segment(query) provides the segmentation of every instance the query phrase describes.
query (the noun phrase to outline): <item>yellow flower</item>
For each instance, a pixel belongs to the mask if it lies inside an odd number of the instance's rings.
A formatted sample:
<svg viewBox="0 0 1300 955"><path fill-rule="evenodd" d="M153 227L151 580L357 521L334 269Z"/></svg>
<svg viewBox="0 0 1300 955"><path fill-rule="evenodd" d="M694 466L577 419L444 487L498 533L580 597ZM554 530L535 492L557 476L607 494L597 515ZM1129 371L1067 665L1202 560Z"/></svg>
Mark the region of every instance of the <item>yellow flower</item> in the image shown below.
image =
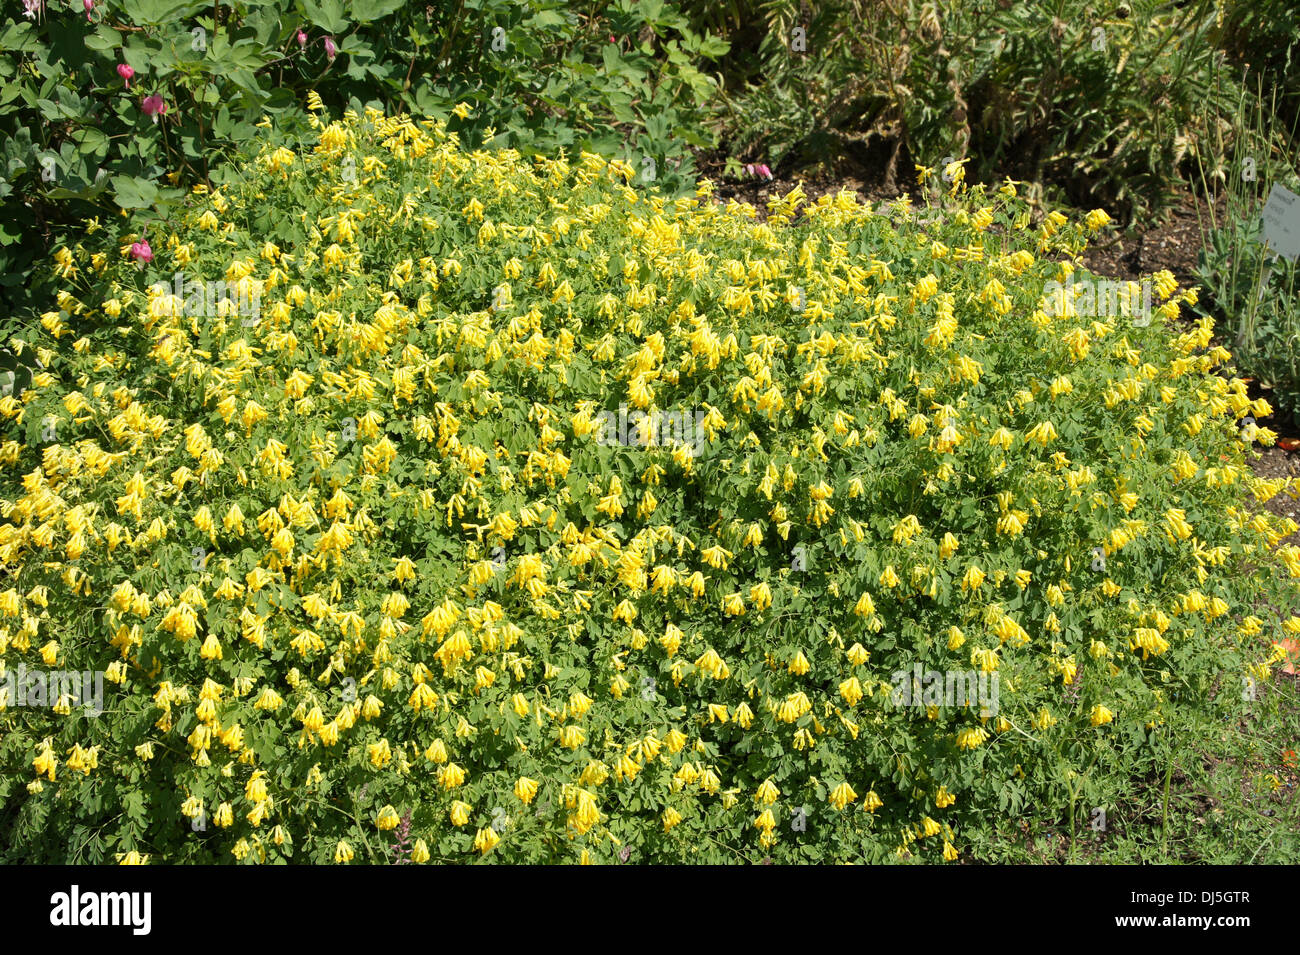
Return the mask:
<svg viewBox="0 0 1300 955"><path fill-rule="evenodd" d="M464 801L456 800L451 804L449 815L450 821L457 826L464 826L469 820L472 807Z"/></svg>
<svg viewBox="0 0 1300 955"><path fill-rule="evenodd" d="M838 688L840 693L850 706L856 705L862 698L864 694L861 684L857 677L852 677L840 683Z"/></svg>
<svg viewBox="0 0 1300 955"><path fill-rule="evenodd" d="M848 804L856 800L857 795L852 788L847 782L842 782L829 794L829 801L834 808L841 811Z"/></svg>
<svg viewBox="0 0 1300 955"><path fill-rule="evenodd" d="M741 729L747 729L752 725L754 714L747 704L742 702L736 707L734 715L735 722L743 728Z"/></svg>
<svg viewBox="0 0 1300 955"><path fill-rule="evenodd" d="M437 775L439 783L446 789L451 789L459 786L463 784L466 778L466 772L454 763L449 763L445 766L440 767Z"/></svg>
<svg viewBox="0 0 1300 955"><path fill-rule="evenodd" d="M1112 221L1111 217L1103 210L1096 209L1089 212L1085 218L1085 223L1090 230L1096 232Z"/></svg>
<svg viewBox="0 0 1300 955"><path fill-rule="evenodd" d="M976 565L971 565L964 576L962 582L962 591L975 591L981 588L986 578L984 571Z"/></svg>
<svg viewBox="0 0 1300 955"><path fill-rule="evenodd" d="M417 574L414 563L408 557L402 557L395 561L394 577L400 583L416 581Z"/></svg>
<svg viewBox="0 0 1300 955"><path fill-rule="evenodd" d="M530 804L538 791L539 785L537 781L527 777L521 777L517 781L514 787L514 793L516 797L525 804Z"/></svg>
<svg viewBox="0 0 1300 955"><path fill-rule="evenodd" d="M926 302L938 292L938 282L937 277L932 274L928 274L916 282L913 287L913 295L919 302Z"/></svg>

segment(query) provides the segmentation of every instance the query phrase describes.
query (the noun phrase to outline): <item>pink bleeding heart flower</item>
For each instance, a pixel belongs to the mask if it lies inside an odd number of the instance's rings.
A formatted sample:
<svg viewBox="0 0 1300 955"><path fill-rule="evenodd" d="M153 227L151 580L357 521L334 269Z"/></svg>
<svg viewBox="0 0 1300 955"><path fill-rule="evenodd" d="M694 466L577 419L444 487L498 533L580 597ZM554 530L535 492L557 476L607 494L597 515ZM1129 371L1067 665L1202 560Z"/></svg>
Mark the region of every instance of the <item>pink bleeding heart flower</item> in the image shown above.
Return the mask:
<svg viewBox="0 0 1300 955"><path fill-rule="evenodd" d="M326 37L324 40L324 44L325 50L330 61L335 59L337 52L337 48L332 38Z"/></svg>
<svg viewBox="0 0 1300 955"><path fill-rule="evenodd" d="M752 176L756 174L756 168L754 164L750 163L745 165L744 169L748 175Z"/></svg>
<svg viewBox="0 0 1300 955"><path fill-rule="evenodd" d="M303 29L298 29L296 37L300 48L304 48L306 46L308 39L307 35Z"/></svg>
<svg viewBox="0 0 1300 955"><path fill-rule="evenodd" d="M757 170L758 174L767 180L771 180L773 176L769 168L766 164L757 164Z"/></svg>
<svg viewBox="0 0 1300 955"><path fill-rule="evenodd" d="M83 0L83 6L85 10L87 22L91 22L91 16L95 6L95 0Z"/></svg>
<svg viewBox="0 0 1300 955"><path fill-rule="evenodd" d="M141 108L146 115L150 116L155 124L158 122L158 115L166 113L167 107L161 96L155 94L143 98L141 104Z"/></svg>
<svg viewBox="0 0 1300 955"><path fill-rule="evenodd" d="M146 238L132 244L130 248L130 253L140 267L153 261L154 255Z"/></svg>
<svg viewBox="0 0 1300 955"><path fill-rule="evenodd" d="M130 82L135 74L134 68L129 65L125 64L118 64L116 70L119 76L124 80L126 89L130 89Z"/></svg>

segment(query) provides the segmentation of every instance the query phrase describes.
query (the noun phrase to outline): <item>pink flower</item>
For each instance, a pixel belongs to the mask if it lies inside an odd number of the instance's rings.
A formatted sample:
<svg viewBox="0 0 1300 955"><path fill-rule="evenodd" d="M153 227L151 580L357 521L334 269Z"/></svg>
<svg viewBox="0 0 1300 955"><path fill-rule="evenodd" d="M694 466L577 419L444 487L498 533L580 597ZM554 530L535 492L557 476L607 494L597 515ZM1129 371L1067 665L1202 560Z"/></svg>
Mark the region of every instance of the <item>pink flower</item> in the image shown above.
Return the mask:
<svg viewBox="0 0 1300 955"><path fill-rule="evenodd" d="M140 264L152 262L154 255L146 238L140 241L132 244L130 251L131 256Z"/></svg>
<svg viewBox="0 0 1300 955"><path fill-rule="evenodd" d="M759 164L757 167L757 171L759 175L768 180L772 180L773 176L769 168L766 164Z"/></svg>
<svg viewBox="0 0 1300 955"><path fill-rule="evenodd" d="M297 32L297 41L301 49L304 48L307 43L308 38L306 33L301 28Z"/></svg>
<svg viewBox="0 0 1300 955"><path fill-rule="evenodd" d="M330 61L334 60L337 52L337 48L331 37L324 37L324 44L325 50Z"/></svg>
<svg viewBox="0 0 1300 955"><path fill-rule="evenodd" d="M774 177L766 164L755 164L751 163L745 165L744 169L748 175L756 176L770 180Z"/></svg>
<svg viewBox="0 0 1300 955"><path fill-rule="evenodd" d="M29 19L35 19L43 10L43 0L23 0L24 10L25 8L24 16Z"/></svg>
<svg viewBox="0 0 1300 955"><path fill-rule="evenodd" d="M133 77L135 73L134 68L126 64L118 64L116 68L118 74L125 82L126 89L130 89L130 81Z"/></svg>
<svg viewBox="0 0 1300 955"><path fill-rule="evenodd" d="M90 22L92 13L95 6L95 0L83 0L83 6L85 10L87 22Z"/></svg>
<svg viewBox="0 0 1300 955"><path fill-rule="evenodd" d="M158 115L166 113L167 107L161 96L155 94L142 98L141 107L144 113L152 118L155 125L158 121Z"/></svg>

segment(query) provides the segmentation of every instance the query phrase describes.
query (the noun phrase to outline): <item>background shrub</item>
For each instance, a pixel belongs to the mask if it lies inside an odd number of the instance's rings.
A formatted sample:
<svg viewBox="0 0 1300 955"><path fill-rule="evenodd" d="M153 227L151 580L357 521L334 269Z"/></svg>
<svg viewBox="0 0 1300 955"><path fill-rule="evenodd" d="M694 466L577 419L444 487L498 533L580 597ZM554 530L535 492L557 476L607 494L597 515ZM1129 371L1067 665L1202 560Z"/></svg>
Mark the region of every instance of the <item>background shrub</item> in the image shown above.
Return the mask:
<svg viewBox="0 0 1300 955"><path fill-rule="evenodd" d="M1238 89L1235 78L1218 69L1226 27L1215 3L1150 0L1101 6L1081 0L1045 4L1028 0L976 0L955 4L855 0L813 4L785 0L725 5L685 3L686 14L726 32L738 48L757 50L757 58L729 57L724 73L730 110L726 139L733 153L749 159L764 158L790 167L830 162L873 129L898 132L908 152L897 158L906 173L909 157L927 166L969 157L968 176L988 182L1007 175L1056 190L1055 199L1074 205L1102 204L1127 220L1164 209L1176 184L1193 178L1188 162L1203 139L1206 107L1216 116L1231 114ZM1275 31L1294 29L1276 8L1271 15ZM1252 29L1241 25L1232 31L1233 42L1242 45Z"/></svg>

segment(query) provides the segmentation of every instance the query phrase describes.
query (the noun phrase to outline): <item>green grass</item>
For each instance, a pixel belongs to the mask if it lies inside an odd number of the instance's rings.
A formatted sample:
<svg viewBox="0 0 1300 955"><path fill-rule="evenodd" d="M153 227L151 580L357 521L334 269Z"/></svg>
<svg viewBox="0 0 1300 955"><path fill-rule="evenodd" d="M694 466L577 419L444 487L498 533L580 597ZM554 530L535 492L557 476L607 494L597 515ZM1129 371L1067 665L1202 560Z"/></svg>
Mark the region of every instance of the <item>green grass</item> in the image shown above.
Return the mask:
<svg viewBox="0 0 1300 955"><path fill-rule="evenodd" d="M990 840L977 848L973 862L1001 864L1073 863L1078 864L1300 864L1300 770L1295 753L1300 749L1300 678L1279 672L1260 690L1251 715L1236 725L1206 726L1204 736L1172 741L1172 758L1161 771L1135 781L1129 797L1116 807L1107 807L1104 833L1091 829L1092 808L1078 807L1073 838L1069 819L1030 813L998 823Z"/></svg>

